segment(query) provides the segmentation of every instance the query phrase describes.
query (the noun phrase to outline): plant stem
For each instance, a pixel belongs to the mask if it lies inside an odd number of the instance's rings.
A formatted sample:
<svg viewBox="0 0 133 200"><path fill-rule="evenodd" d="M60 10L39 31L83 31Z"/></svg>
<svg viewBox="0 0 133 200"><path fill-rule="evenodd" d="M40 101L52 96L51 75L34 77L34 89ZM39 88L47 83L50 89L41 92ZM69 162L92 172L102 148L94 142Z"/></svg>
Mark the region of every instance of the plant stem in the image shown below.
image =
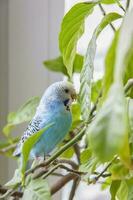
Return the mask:
<svg viewBox="0 0 133 200"><path fill-rule="evenodd" d="M93 114L97 108L97 105L99 101L99 99L102 95L102 89L101 89L95 103L94 104L90 112L89 118L93 117Z"/></svg>
<svg viewBox="0 0 133 200"><path fill-rule="evenodd" d="M75 178L77 179L73 180L73 184L71 190L69 197L69 200L73 200L73 199L75 195L76 190L80 182L80 178Z"/></svg>
<svg viewBox="0 0 133 200"><path fill-rule="evenodd" d="M78 165L72 160L64 159L60 159L56 161L59 163L65 164L63 163L68 164L74 169L78 169Z"/></svg>
<svg viewBox="0 0 133 200"><path fill-rule="evenodd" d="M104 176L104 174L107 170L117 158L116 156L115 156L112 161L108 163L106 167L104 168L100 174L97 174L99 175L94 178L96 179L91 182L89 183L96 183L99 179L99 178Z"/></svg>
<svg viewBox="0 0 133 200"><path fill-rule="evenodd" d="M77 159L79 165L80 163L80 148L78 144L79 143L75 143L73 146ZM70 137L73 138L75 137L75 133L74 135L73 131L70 132Z"/></svg>
<svg viewBox="0 0 133 200"><path fill-rule="evenodd" d="M126 12L129 8L130 4L130 0L127 0L126 5Z"/></svg>
<svg viewBox="0 0 133 200"><path fill-rule="evenodd" d="M101 11L104 17L105 15L106 17L106 13L102 5L100 3L98 4ZM113 31L116 32L116 30L113 24L111 22L110 25Z"/></svg>
<svg viewBox="0 0 133 200"><path fill-rule="evenodd" d="M123 7L119 0L115 0L117 4L120 8L121 9L125 12L124 13L126 12L125 8Z"/></svg>
<svg viewBox="0 0 133 200"><path fill-rule="evenodd" d="M42 176L43 176L44 179L46 175L46 177L49 175L53 173L56 169L60 167L61 169L64 163L70 165L72 168L73 169L73 172L77 172L79 171L74 171L75 170L79 169L78 168L78 166L74 161L65 159L58 159L60 160L56 160L56 167L55 165L52 169L48 170L50 169L44 169L44 168L40 171L38 172L40 173L34 174L36 175L32 177L35 179L38 178ZM67 168L68 170L69 172L70 170L69 169L71 168ZM72 172L72 169L71 171Z"/></svg>
<svg viewBox="0 0 133 200"><path fill-rule="evenodd" d="M50 174L52 174L55 170L59 168L64 169L67 171L77 175L78 176L83 175L81 174L85 174L81 172L76 170L71 169L68 167L62 164L58 164L55 166L45 174L42 176L43 179L47 178ZM35 176L34 179L38 178L41 176Z"/></svg>
<svg viewBox="0 0 133 200"><path fill-rule="evenodd" d="M45 174L41 177L44 179L46 178L51 174L57 169L60 167L60 164L59 164L55 166L51 169ZM38 176L36 177L34 177L34 179L38 178Z"/></svg>
<svg viewBox="0 0 133 200"><path fill-rule="evenodd" d="M64 177L64 175L60 173L54 172L51 174L53 176Z"/></svg>
<svg viewBox="0 0 133 200"><path fill-rule="evenodd" d="M77 175L75 174L70 173L66 175L57 181L51 188L51 195L55 194L57 192L68 183L68 182L77 178Z"/></svg>
<svg viewBox="0 0 133 200"><path fill-rule="evenodd" d="M22 192L14 191L15 192L11 194L11 196L16 197L17 196L21 198L23 195L23 193ZM1 187L0 188L0 192L1 194L5 194L8 190L8 189Z"/></svg>

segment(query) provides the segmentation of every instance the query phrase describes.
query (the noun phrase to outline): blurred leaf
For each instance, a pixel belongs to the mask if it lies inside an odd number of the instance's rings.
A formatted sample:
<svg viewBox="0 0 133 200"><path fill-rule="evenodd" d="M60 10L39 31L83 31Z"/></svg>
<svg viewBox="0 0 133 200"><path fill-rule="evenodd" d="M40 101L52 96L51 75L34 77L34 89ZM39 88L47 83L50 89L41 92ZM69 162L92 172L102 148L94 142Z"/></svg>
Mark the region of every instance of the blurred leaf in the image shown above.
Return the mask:
<svg viewBox="0 0 133 200"><path fill-rule="evenodd" d="M77 43L79 39L82 35L84 32L84 26L86 17L92 13L93 9L93 7L98 3L94 2L96 3L89 2L91 3L86 2L88 3L78 3L71 8L68 13L64 16L61 27L61 31L59 37L59 42L60 50L62 54L63 58L63 61L67 69L68 73L71 78L73 70L73 65L76 53Z"/></svg>
<svg viewBox="0 0 133 200"><path fill-rule="evenodd" d="M92 87L91 96L91 100L92 102L96 102L97 98L102 87L102 80L101 79L99 80L95 81L97 82L92 82Z"/></svg>
<svg viewBox="0 0 133 200"><path fill-rule="evenodd" d="M86 121L88 120L91 104L91 88L93 75L94 65L94 59L96 51L96 41L99 35L104 28L111 22L120 18L122 16L117 13L110 13L104 17L101 22L97 27L94 32L92 38L89 43L87 50L86 55L84 59L83 68L82 68L80 80L81 84L80 92L81 108L82 115L84 120Z"/></svg>
<svg viewBox="0 0 133 200"><path fill-rule="evenodd" d="M86 173L92 174L92 172L94 172L97 166L98 167L99 166L99 162L97 158L93 156L90 158L89 158L87 162L80 165L79 170L79 171L84 172L88 172Z"/></svg>
<svg viewBox="0 0 133 200"><path fill-rule="evenodd" d="M111 200L116 200L116 194L120 186L121 182L122 181L117 180L116 181L112 181L110 188Z"/></svg>
<svg viewBox="0 0 133 200"><path fill-rule="evenodd" d="M68 149L62 153L60 157L63 158L69 159L72 158L73 154L74 156L74 149L72 147Z"/></svg>
<svg viewBox="0 0 133 200"><path fill-rule="evenodd" d="M10 133L15 126L11 124L7 124L3 129L3 133L8 137L10 137Z"/></svg>
<svg viewBox="0 0 133 200"><path fill-rule="evenodd" d="M24 191L24 196L23 194L22 200L51 200L51 196L49 187L45 179L37 178L39 179L31 179L30 183L27 185Z"/></svg>
<svg viewBox="0 0 133 200"><path fill-rule="evenodd" d="M109 188L112 182L111 177L107 177L102 184L101 189L104 190L109 189L108 186Z"/></svg>
<svg viewBox="0 0 133 200"><path fill-rule="evenodd" d="M133 53L133 28L132 24L133 20L133 10L126 14L124 18L123 23L120 30L119 40L117 46L116 58L114 74L114 80L117 82L122 81L123 78L125 74L124 72L128 70L130 73L130 71L133 72L132 67L133 66L130 62L130 58L132 63L133 63L132 59ZM129 70L128 66L131 68ZM124 44L123 46L123 42L124 40ZM130 50L130 54L129 52ZM125 64L129 64L127 65ZM127 73L126 74L127 76Z"/></svg>
<svg viewBox="0 0 133 200"><path fill-rule="evenodd" d="M85 57L81 56L83 55L77 54L75 56L73 67L73 72L75 72L80 73L83 65L83 58Z"/></svg>
<svg viewBox="0 0 133 200"><path fill-rule="evenodd" d="M130 141L129 139L130 143L130 149L132 157L133 155L133 99L128 98L127 103L128 101L128 113L129 127L129 133Z"/></svg>
<svg viewBox="0 0 133 200"><path fill-rule="evenodd" d="M126 181L122 180L124 181L121 181L121 184L118 190L117 195L117 199L120 200L129 200L127 199L128 195L128 187Z"/></svg>
<svg viewBox="0 0 133 200"><path fill-rule="evenodd" d="M61 72L65 75L68 76L66 67L65 66L63 62L63 60L62 56L60 56L54 59L48 60L47 60L43 62L44 66L49 70L57 72Z"/></svg>
<svg viewBox="0 0 133 200"><path fill-rule="evenodd" d="M131 179L126 181L128 188L128 195L127 200L132 200L133 198L133 178Z"/></svg>
<svg viewBox="0 0 133 200"><path fill-rule="evenodd" d="M85 149L85 150L81 152L80 157L81 164L87 163L90 158L92 155L92 153L90 149L89 148Z"/></svg>
<svg viewBox="0 0 133 200"><path fill-rule="evenodd" d="M14 138L11 140L9 140L5 141L7 140L1 141L0 142L0 154L1 154L8 157L13 157L13 155L12 154L15 148L17 143L19 140L19 138Z"/></svg>
<svg viewBox="0 0 133 200"><path fill-rule="evenodd" d="M13 177L10 181L5 184L6 187L13 188L17 186L21 181L21 176L20 169L16 169Z"/></svg>
<svg viewBox="0 0 133 200"><path fill-rule="evenodd" d="M30 152L32 148L41 136L43 134L45 134L45 132L49 127L53 125L54 124L50 124L46 126L41 130L35 133L28 138L27 139L23 144L22 149L22 161L21 166L22 180L24 180L24 175L27 164L28 159Z"/></svg>
<svg viewBox="0 0 133 200"><path fill-rule="evenodd" d="M17 110L19 111L9 114L8 118L8 122L12 124L18 124L26 121L30 121L33 116L34 116L36 110L36 106L37 107L40 100L40 97L33 97L29 100L23 105Z"/></svg>
<svg viewBox="0 0 133 200"><path fill-rule="evenodd" d="M132 87L127 91L126 96L127 96L133 99L133 87Z"/></svg>
<svg viewBox="0 0 133 200"><path fill-rule="evenodd" d="M81 118L80 120L81 116L80 118L81 114L80 105L79 103L73 103L72 106L71 110L72 114L72 127L71 127L73 131L74 127L75 129L76 127L80 122L81 124Z"/></svg>
<svg viewBox="0 0 133 200"><path fill-rule="evenodd" d="M117 71L117 77L115 78L116 80L123 77L124 84L126 83L129 78L133 77L133 41L132 37L133 31L132 24L133 16L132 11L125 16L124 21L120 30L116 32L114 38L110 47L107 53L105 61L105 75L103 81L103 94L105 98L107 93L109 89L109 88L112 83L114 78L113 77L114 73L116 74ZM123 41L125 41L124 45L123 46ZM116 64L116 68L115 65L115 63ZM116 71L115 68L117 69Z"/></svg>
<svg viewBox="0 0 133 200"><path fill-rule="evenodd" d="M88 132L88 136L90 141L91 148L92 148L95 154L100 160L100 161L104 162L108 161L113 158L114 155L120 152L123 148L125 143L125 139L127 132L127 119L125 113L126 113L126 109L124 95L122 86L118 84L114 84L111 88L110 92L109 92L107 100L106 100L101 108L97 114L94 120L90 125L87 132ZM126 152L127 154L130 152Z"/></svg>
<svg viewBox="0 0 133 200"><path fill-rule="evenodd" d="M116 57L116 60L114 72L114 81L115 83L111 87L107 99L91 125L88 132L90 133L90 140L92 148L101 161L106 161L110 159L116 154L118 153L121 157L123 161L129 165L130 165L130 156L128 138L128 128L126 112L126 106L124 97L124 93L122 85L122 80L125 64L124 66L125 57L130 46L130 44L133 32L133 28L131 24L133 19L133 12L129 12L131 13L127 14L122 25L120 33ZM126 42L125 40L125 34L127 38ZM124 45L123 46L123 41L125 41ZM99 138L99 140L96 139ZM124 147L124 152L123 150Z"/></svg>
<svg viewBox="0 0 133 200"><path fill-rule="evenodd" d="M30 121L34 115L36 110L37 105L38 106L40 99L39 97L33 97L29 100L23 105L18 109L18 111L10 113L9 113L7 121L8 121L7 125L3 128L3 131L6 136L8 136L13 127L21 123L28 121Z"/></svg>
<svg viewBox="0 0 133 200"><path fill-rule="evenodd" d="M129 120L130 130L132 137L133 135L133 99L129 99L128 106L128 110ZM133 141L132 140L132 142L133 142Z"/></svg>
<svg viewBox="0 0 133 200"><path fill-rule="evenodd" d="M116 49L118 41L119 36L119 32L118 30L115 34L115 35L112 41L111 45L108 50L105 58L105 71L103 81L103 99L105 99L107 95L107 93L110 87L113 82L114 69L115 65L116 55Z"/></svg>
<svg viewBox="0 0 133 200"><path fill-rule="evenodd" d="M112 180L121 180L126 179L127 176L128 178L129 172L129 171L122 162L118 160L119 161L117 161L114 163L112 165L109 170L111 172L112 176L111 175Z"/></svg>
<svg viewBox="0 0 133 200"><path fill-rule="evenodd" d="M124 65L125 63L124 74L124 84L131 78L133 78L133 38L132 38L130 46L125 56L125 62Z"/></svg>
<svg viewBox="0 0 133 200"><path fill-rule="evenodd" d="M12 144L8 141L4 140L2 141L0 141L0 149L4 148Z"/></svg>
<svg viewBox="0 0 133 200"><path fill-rule="evenodd" d="M114 68L116 59L116 54L118 42L119 36L119 32L118 30L115 34L114 38L110 47L107 53L105 61L105 73L103 81L103 94L104 98L105 98L110 87L113 81ZM124 66L124 72L123 77L124 85L128 80L129 79L133 77L133 40L132 40L128 50L127 49L127 53L125 53L124 59L123 61L125 65ZM130 92L130 96L133 97L133 92ZM121 49L123 48L122 46Z"/></svg>
<svg viewBox="0 0 133 200"><path fill-rule="evenodd" d="M44 66L48 69L52 71L59 72L63 73L64 75L68 76L67 70L63 62L63 60L62 56L60 56L54 59L44 61ZM76 54L73 65L73 72L75 72L79 73L81 71L83 63L83 56L79 54Z"/></svg>

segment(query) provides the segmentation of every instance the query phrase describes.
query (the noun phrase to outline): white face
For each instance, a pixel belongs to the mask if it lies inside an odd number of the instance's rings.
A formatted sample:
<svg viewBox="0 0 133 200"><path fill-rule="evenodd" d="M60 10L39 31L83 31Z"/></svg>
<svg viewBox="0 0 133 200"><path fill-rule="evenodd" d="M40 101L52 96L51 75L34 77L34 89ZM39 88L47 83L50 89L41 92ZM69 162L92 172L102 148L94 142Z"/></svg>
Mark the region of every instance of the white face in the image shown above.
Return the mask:
<svg viewBox="0 0 133 200"><path fill-rule="evenodd" d="M58 97L59 98L60 98L62 102L65 102L66 101L68 106L69 105L76 99L76 92L73 85L71 83L67 82L62 82L62 83L57 89L57 93L56 93Z"/></svg>
<svg viewBox="0 0 133 200"><path fill-rule="evenodd" d="M43 96L41 100L41 103L44 103L45 101L45 104L54 101L58 100L59 101L65 105L68 106L74 101L75 98L76 100L76 92L73 85L69 82L63 81L59 81L61 82L57 82L48 87Z"/></svg>

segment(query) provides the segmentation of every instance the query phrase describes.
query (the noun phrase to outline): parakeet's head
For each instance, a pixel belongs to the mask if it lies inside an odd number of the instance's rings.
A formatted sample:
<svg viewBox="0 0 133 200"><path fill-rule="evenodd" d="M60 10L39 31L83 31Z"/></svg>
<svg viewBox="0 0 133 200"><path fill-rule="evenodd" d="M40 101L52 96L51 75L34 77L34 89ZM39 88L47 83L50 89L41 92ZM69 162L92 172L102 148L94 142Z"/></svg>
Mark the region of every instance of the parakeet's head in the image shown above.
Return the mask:
<svg viewBox="0 0 133 200"><path fill-rule="evenodd" d="M46 102L51 101L51 102L56 100L57 101L61 102L62 103L66 106L72 105L71 104L76 98L76 92L72 83L65 81L59 81L61 82L57 82L48 87L43 97L43 100Z"/></svg>

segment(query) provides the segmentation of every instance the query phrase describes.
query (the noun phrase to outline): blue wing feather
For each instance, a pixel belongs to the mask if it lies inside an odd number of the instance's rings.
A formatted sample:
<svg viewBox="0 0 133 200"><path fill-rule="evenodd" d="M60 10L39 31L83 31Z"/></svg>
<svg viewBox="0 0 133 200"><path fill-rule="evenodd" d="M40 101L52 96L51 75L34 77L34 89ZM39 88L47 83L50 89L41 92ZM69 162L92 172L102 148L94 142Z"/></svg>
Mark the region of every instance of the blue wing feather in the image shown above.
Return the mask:
<svg viewBox="0 0 133 200"><path fill-rule="evenodd" d="M50 110L45 109L47 108L41 109L43 108L37 110L36 114L33 119L29 124L21 139L20 143L19 143L17 148L15 152L14 151L14 156L18 156L21 154L21 150L20 145L22 148L22 145L27 138L34 134L41 129L42 129L47 125L51 123L54 123L54 125L47 130L40 138L34 146L30 153L31 157L35 157L42 156L49 154L56 146L57 144L63 140L65 136L68 132L70 128L72 120L71 112L65 109L64 105L55 104L53 110L53 106Z"/></svg>
<svg viewBox="0 0 133 200"><path fill-rule="evenodd" d="M44 127L46 124L50 123L54 123L54 125L47 130L40 138L33 148L31 152L31 156L34 157L43 156L49 154L56 146L59 143L63 140L65 136L68 132L70 128L72 121L72 117L70 111L65 110L61 108L60 111L60 112L53 114L53 112L51 116L51 114L47 115L43 118L42 126Z"/></svg>

